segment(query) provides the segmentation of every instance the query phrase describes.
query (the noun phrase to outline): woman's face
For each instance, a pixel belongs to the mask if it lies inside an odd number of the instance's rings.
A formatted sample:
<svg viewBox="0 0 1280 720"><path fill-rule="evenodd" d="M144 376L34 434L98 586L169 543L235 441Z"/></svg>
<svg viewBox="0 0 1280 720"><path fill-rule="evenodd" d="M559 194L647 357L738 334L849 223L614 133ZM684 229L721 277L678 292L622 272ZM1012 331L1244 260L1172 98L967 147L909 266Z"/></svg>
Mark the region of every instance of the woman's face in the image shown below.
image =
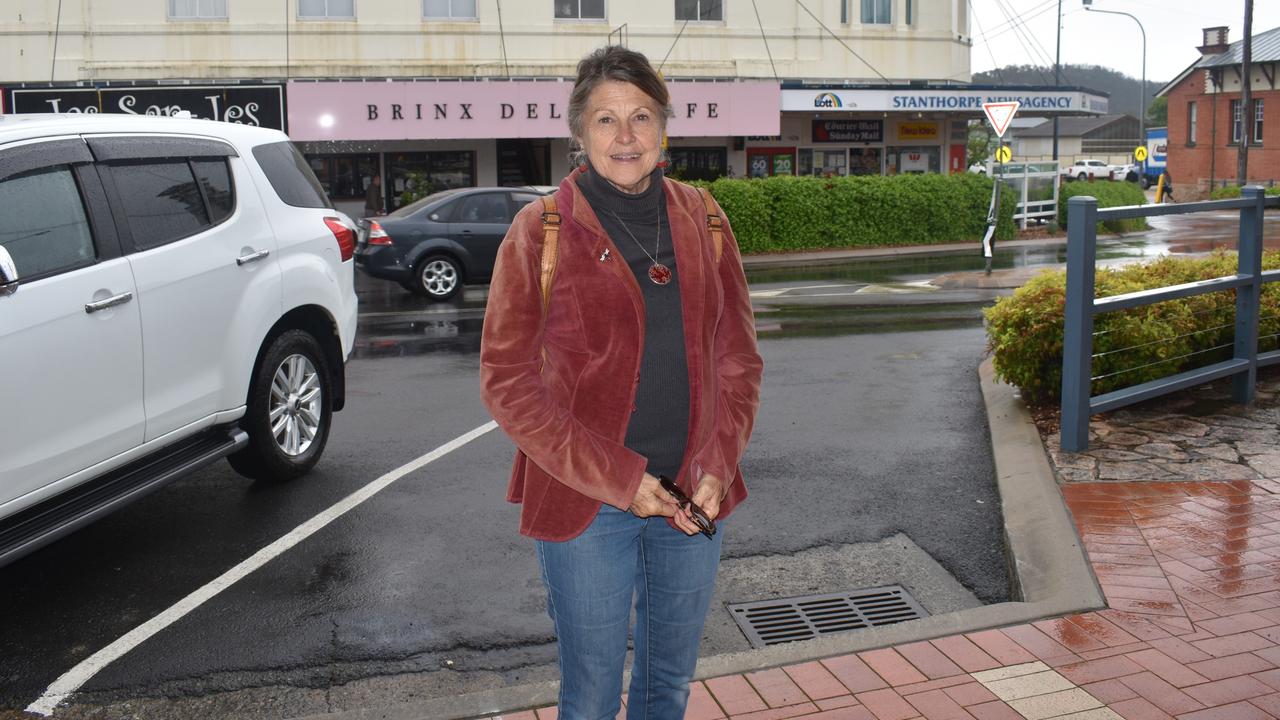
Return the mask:
<svg viewBox="0 0 1280 720"><path fill-rule="evenodd" d="M578 139L592 166L603 177L624 192L639 193L647 189L651 173L657 164L660 153L661 129L661 110L653 99L633 84L619 81L604 81L595 87L588 96L583 119L583 137Z"/></svg>

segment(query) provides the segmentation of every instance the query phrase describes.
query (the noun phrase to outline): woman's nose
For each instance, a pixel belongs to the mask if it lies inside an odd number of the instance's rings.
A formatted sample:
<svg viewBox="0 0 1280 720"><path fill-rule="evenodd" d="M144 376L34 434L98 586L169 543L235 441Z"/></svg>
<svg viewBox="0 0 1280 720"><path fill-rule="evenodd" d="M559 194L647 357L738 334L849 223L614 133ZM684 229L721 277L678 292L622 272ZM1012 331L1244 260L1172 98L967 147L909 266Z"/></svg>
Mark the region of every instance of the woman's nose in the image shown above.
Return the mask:
<svg viewBox="0 0 1280 720"><path fill-rule="evenodd" d="M635 136L631 123L627 121L623 121L619 123L619 129L616 138L617 141L623 143L629 143L635 140Z"/></svg>

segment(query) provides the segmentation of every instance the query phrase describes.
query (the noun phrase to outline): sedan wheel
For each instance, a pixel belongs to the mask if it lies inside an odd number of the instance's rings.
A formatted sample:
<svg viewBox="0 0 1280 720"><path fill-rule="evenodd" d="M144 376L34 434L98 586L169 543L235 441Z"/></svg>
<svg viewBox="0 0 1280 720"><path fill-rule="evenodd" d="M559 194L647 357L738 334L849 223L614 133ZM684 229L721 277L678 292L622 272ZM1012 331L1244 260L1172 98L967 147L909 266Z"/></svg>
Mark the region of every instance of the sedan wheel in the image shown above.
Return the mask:
<svg viewBox="0 0 1280 720"><path fill-rule="evenodd" d="M446 255L432 255L420 261L415 270L414 292L436 301L443 301L451 298L461 290L462 285L460 268L456 260Z"/></svg>

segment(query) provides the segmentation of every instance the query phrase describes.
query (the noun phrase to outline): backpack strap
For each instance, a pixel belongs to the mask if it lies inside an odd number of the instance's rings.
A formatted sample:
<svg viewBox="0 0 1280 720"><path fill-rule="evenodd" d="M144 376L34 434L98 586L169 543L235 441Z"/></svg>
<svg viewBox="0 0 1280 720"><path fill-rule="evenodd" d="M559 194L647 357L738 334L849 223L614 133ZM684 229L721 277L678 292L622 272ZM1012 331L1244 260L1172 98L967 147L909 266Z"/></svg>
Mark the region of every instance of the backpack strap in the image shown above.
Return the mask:
<svg viewBox="0 0 1280 720"><path fill-rule="evenodd" d="M558 259L558 236L561 220L553 194L541 197L543 208L542 218L543 226L543 243L541 257L541 274L540 281L543 313L544 319L548 306L551 287Z"/></svg>
<svg viewBox="0 0 1280 720"><path fill-rule="evenodd" d="M714 255L716 262L719 262L722 253L723 237L722 225L723 221L716 203L708 189L704 188L698 188L706 209L708 228L711 234L714 247Z"/></svg>

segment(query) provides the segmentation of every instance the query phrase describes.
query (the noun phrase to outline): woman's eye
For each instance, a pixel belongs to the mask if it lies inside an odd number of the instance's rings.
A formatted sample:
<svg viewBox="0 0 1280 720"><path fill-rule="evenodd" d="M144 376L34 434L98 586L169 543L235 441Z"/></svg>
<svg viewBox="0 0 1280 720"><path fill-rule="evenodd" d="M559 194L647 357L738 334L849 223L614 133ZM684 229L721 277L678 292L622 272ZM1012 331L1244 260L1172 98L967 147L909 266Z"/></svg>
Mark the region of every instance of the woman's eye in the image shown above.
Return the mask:
<svg viewBox="0 0 1280 720"><path fill-rule="evenodd" d="M597 122L601 124L607 124L612 122L612 118L607 116L601 116Z"/></svg>
<svg viewBox="0 0 1280 720"><path fill-rule="evenodd" d="M639 113L635 118L635 122L648 122L650 119L650 115L646 113Z"/></svg>

